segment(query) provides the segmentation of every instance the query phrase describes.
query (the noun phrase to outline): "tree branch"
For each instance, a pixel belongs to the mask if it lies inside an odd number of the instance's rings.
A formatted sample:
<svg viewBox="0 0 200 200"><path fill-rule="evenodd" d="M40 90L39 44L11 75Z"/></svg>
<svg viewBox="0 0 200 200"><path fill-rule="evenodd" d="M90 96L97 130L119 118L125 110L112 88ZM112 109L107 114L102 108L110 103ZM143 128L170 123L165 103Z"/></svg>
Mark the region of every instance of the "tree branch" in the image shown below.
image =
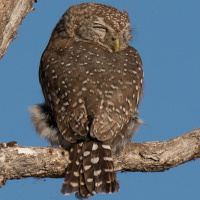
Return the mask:
<svg viewBox="0 0 200 200"><path fill-rule="evenodd" d="M159 172L171 168L200 157L200 128L197 129L167 141L159 142L131 143L126 146L121 156L114 158L115 171L129 171L152 172ZM16 145L5 144L1 144L0 153L0 186L5 184L6 180L13 179L20 179L26 177L30 177L41 178L46 177L57 178L64 177L66 169L68 164L69 154L67 151L50 147L20 147Z"/></svg>
<svg viewBox="0 0 200 200"><path fill-rule="evenodd" d="M0 59L2 58L6 51L11 41L17 37L17 31L23 20L29 12L33 10L33 3L37 1L35 0L8 0L10 1L4 0L0 0Z"/></svg>

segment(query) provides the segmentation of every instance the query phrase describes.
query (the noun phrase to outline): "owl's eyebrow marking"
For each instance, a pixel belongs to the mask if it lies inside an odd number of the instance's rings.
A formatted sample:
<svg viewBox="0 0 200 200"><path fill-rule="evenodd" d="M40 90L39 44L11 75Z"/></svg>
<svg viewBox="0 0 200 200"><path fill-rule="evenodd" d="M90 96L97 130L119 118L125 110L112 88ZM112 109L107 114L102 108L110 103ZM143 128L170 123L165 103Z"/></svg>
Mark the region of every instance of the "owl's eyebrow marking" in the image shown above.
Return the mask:
<svg viewBox="0 0 200 200"><path fill-rule="evenodd" d="M104 26L103 25L98 23L94 23L93 28L98 29L104 31L108 31L108 28Z"/></svg>

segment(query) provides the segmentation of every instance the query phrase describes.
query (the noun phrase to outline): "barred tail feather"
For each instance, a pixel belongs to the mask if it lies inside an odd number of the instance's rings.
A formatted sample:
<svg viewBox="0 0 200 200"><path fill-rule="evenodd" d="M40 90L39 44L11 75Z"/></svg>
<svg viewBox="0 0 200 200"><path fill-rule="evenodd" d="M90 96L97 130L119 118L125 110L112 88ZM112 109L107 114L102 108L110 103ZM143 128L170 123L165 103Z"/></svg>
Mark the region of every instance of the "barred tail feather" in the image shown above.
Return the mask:
<svg viewBox="0 0 200 200"><path fill-rule="evenodd" d="M119 184L117 180L116 173L114 171L114 165L111 153L111 148L109 144L110 143L105 142L101 144L101 150L102 166L102 187L103 191L101 192L109 193L113 193L118 191L119 189Z"/></svg>
<svg viewBox="0 0 200 200"><path fill-rule="evenodd" d="M61 193L67 195L71 194L72 193L77 192L80 186L79 179L80 173L80 169L81 165L79 164L83 161L80 161L80 156L82 152L82 143L78 143L80 144L72 144L70 152L69 161L68 167L67 170L63 184L61 189Z"/></svg>
<svg viewBox="0 0 200 200"><path fill-rule="evenodd" d="M116 175L114 171L114 166L111 154L111 150L109 142L91 141L86 142L82 142L78 144L73 144L70 154L70 162L68 167L67 172L61 191L63 194L76 193L76 197L80 199L84 198L88 198L97 193L112 193L118 191L119 186Z"/></svg>

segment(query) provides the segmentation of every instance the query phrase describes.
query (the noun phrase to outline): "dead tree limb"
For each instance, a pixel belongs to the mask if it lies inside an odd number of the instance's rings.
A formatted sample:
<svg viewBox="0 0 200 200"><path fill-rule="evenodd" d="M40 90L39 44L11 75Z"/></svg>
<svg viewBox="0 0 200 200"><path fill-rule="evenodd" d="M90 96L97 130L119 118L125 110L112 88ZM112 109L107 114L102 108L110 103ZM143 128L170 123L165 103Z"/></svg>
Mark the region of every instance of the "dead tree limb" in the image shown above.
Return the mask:
<svg viewBox="0 0 200 200"><path fill-rule="evenodd" d="M17 37L17 31L23 20L29 12L33 10L33 3L37 1L35 0L8 0L10 1L4 0L0 0L0 59L2 58L6 51L11 41Z"/></svg>
<svg viewBox="0 0 200 200"><path fill-rule="evenodd" d="M186 162L200 158L200 128L189 132L180 136L167 141L157 142L133 143L128 144L125 148L121 156L114 158L115 171L129 171L152 172L160 172L177 166ZM64 177L66 168L68 164L69 155L67 151L50 147L20 147L15 145L11 147L10 146L2 143L0 150L0 186L5 184L6 180L15 179L19 179L27 177L43 178L46 177L57 178Z"/></svg>

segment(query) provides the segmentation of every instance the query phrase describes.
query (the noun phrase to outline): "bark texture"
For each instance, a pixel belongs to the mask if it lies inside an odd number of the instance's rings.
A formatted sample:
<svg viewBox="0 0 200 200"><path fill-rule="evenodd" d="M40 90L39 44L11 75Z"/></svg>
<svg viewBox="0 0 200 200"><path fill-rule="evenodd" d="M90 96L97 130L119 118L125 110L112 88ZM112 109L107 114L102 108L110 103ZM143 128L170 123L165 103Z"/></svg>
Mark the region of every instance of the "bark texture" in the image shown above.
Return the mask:
<svg viewBox="0 0 200 200"><path fill-rule="evenodd" d="M6 51L11 41L17 37L17 31L23 20L29 12L33 10L33 3L37 1L35 0L0 0L0 59L2 58Z"/></svg>
<svg viewBox="0 0 200 200"><path fill-rule="evenodd" d="M115 171L125 171L156 172L160 172L177 166L186 162L200 158L200 128L197 129L167 141L157 142L135 143L131 143L126 146L121 156L114 158ZM10 143L8 144L1 144L0 153L0 186L5 184L6 180L13 179L19 179L29 177L41 178L46 177L57 178L64 177L69 159L69 155L67 151L50 147L20 147L14 143L15 144Z"/></svg>

